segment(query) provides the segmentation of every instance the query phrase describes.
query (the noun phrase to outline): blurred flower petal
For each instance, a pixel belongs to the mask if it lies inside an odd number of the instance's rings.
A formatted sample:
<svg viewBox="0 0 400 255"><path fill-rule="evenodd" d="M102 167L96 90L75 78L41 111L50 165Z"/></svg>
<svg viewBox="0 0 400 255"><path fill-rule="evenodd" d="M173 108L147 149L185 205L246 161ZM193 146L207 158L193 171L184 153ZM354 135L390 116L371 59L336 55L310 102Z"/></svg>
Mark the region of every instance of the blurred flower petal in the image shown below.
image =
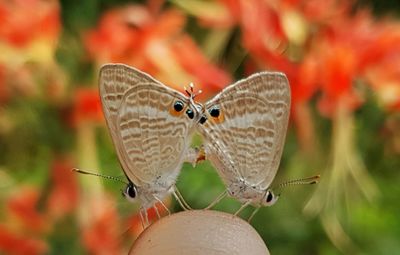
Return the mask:
<svg viewBox="0 0 400 255"><path fill-rule="evenodd" d="M60 23L58 1L52 1L34 0L26 1L13 0L9 1L0 1L0 38L17 47L23 47L36 38L41 37L45 37L51 40L55 40L58 36L60 29Z"/></svg>
<svg viewBox="0 0 400 255"><path fill-rule="evenodd" d="M110 199L102 198L101 197L101 201L96 201L96 205L92 212L90 216L90 222L85 222L83 232L83 238L84 244L87 250L91 254L121 254L120 239L121 235L118 224L119 218L115 207L113 207Z"/></svg>
<svg viewBox="0 0 400 255"><path fill-rule="evenodd" d="M104 120L98 90L93 88L80 88L76 90L75 95L74 110L73 108L72 118L73 124L76 125L79 123L87 121L95 122L101 122Z"/></svg>
<svg viewBox="0 0 400 255"><path fill-rule="evenodd" d="M47 201L47 211L50 217L53 218L58 219L68 213L72 213L76 207L78 203L78 185L76 177L76 174L71 171L73 166L71 160L67 157L62 157L58 156L53 162L51 168L52 187Z"/></svg>
<svg viewBox="0 0 400 255"><path fill-rule="evenodd" d="M45 241L19 234L17 234L8 229L4 226L0 225L0 252L4 252L4 254L23 255L34 255L47 254L49 249Z"/></svg>
<svg viewBox="0 0 400 255"><path fill-rule="evenodd" d="M43 214L39 212L38 205L40 195L39 190L32 188L24 187L20 187L17 193L12 195L7 202L7 207L9 216L14 218L20 224L22 229L26 228L31 231L38 233L41 233L45 231L49 228L50 224L45 218Z"/></svg>

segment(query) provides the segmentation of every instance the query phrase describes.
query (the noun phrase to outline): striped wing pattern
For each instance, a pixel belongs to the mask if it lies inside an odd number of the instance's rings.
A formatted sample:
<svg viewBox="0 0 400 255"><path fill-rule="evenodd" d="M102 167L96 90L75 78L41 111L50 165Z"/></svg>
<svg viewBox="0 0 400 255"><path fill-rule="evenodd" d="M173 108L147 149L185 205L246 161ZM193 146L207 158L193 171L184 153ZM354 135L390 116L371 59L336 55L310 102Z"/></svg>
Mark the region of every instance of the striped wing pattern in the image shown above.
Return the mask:
<svg viewBox="0 0 400 255"><path fill-rule="evenodd" d="M198 125L198 130L203 135L206 156L214 165L227 186L231 183L242 180L252 186L256 186L264 190L269 187L278 169L287 129L290 106L290 90L286 76L282 73L270 72L261 72L253 75L226 88L210 101L206 103L205 107L208 114L208 120L202 125ZM217 118L210 116L209 111L214 107L219 107L221 116Z"/></svg>
<svg viewBox="0 0 400 255"><path fill-rule="evenodd" d="M161 182L166 179L175 179L180 170L185 152L190 142L189 133L193 124L185 114L177 115L171 115L169 111L176 100L188 103L188 98L182 94L167 87L146 74L125 65L117 64L113 64L102 67L99 78L101 99L106 120L123 169L129 180L139 187L143 185L151 186L153 184L158 183L163 186Z"/></svg>

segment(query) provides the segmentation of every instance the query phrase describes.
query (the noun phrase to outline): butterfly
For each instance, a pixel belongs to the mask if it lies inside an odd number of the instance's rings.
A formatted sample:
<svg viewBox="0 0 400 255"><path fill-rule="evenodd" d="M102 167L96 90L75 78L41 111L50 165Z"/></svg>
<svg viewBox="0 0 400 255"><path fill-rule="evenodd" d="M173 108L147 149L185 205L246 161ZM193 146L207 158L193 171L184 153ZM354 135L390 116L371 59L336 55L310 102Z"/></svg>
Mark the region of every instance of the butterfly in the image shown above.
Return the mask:
<svg viewBox="0 0 400 255"><path fill-rule="evenodd" d="M204 105L203 118L208 120L196 126L203 139L205 156L214 166L228 189L206 208L210 208L227 195L237 199L244 205L234 214L236 215L247 206L251 204L257 207L249 218L249 222L260 207L273 205L277 201L278 197L270 186L278 170L284 145L290 110L290 88L287 78L283 73L275 72L261 72L252 75L227 87ZM308 184L317 182L319 176L311 177L282 183L279 187L295 184Z"/></svg>
<svg viewBox="0 0 400 255"><path fill-rule="evenodd" d="M191 92L187 91L187 96L166 86L149 75L136 69L123 64L106 64L100 69L99 80L99 90L105 119L122 168L129 182L122 194L130 201L140 200L141 204L141 210L140 214L148 225L147 208L154 207L156 211L155 203L160 202L163 206L162 199L171 191L184 209L190 209L175 185L178 176L182 167L183 162L188 161L193 163L196 158L196 151L190 147L192 134L200 117L199 113L202 106L194 101L195 95L191 86Z"/></svg>
<svg viewBox="0 0 400 255"><path fill-rule="evenodd" d="M127 186L123 193L125 197L131 201L139 199L142 203L143 215L147 222L146 209L158 202L171 191L184 209L190 209L175 185L183 162L195 163L200 159L206 158L211 161L227 187L226 191L207 207L210 208L227 195L237 198L243 205L235 214L251 203L258 208L262 205L271 206L278 198L270 187L278 169L285 139L290 107L290 88L286 77L283 73L273 72L260 72L227 87L204 105L195 101L195 94L191 85L191 90L185 95L166 86L149 75L134 68L121 64L107 64L101 68L99 78L100 95L107 124L121 164L128 181ZM191 136L195 130L203 136L203 148L199 150L190 148ZM280 186L315 182L318 176L284 183Z"/></svg>

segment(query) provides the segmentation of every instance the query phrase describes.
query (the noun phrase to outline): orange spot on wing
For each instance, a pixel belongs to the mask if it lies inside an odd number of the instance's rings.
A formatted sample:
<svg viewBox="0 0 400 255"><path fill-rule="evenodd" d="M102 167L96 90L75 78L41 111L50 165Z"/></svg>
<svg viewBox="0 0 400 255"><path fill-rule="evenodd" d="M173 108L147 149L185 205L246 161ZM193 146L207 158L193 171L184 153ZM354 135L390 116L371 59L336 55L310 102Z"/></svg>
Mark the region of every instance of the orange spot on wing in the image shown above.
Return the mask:
<svg viewBox="0 0 400 255"><path fill-rule="evenodd" d="M186 111L187 107L186 105L180 112L179 110L179 112L174 109L174 104L175 103L171 104L171 106L169 110L169 113L173 116L178 117L180 116Z"/></svg>
<svg viewBox="0 0 400 255"><path fill-rule="evenodd" d="M209 119L211 119L214 123L219 124L224 122L225 120L224 114L221 110L220 113L218 117L213 117L210 115L209 114Z"/></svg>

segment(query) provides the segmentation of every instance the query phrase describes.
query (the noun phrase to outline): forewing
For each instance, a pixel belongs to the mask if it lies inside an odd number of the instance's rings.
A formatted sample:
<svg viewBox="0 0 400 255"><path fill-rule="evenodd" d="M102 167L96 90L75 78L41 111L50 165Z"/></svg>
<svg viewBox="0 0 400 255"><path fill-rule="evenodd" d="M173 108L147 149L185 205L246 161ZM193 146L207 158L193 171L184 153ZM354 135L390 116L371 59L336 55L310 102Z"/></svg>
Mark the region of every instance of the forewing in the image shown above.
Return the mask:
<svg viewBox="0 0 400 255"><path fill-rule="evenodd" d="M104 114L120 161L125 173L129 179L137 185L150 184L167 178L171 175L177 174L183 161L183 155L189 144L189 134L192 123L185 114L173 112L173 105L178 99L187 105L188 98L182 94L167 87L150 76L140 71L122 64L112 64L101 67L99 80L100 86L100 93Z"/></svg>
<svg viewBox="0 0 400 255"><path fill-rule="evenodd" d="M207 103L205 104L208 120L198 128L204 139L206 157L211 160L221 176L227 184L241 179L254 186L269 187L278 169L287 129L290 106L290 88L286 77L283 73L269 72L263 72L255 74L228 87ZM220 112L218 117L214 117L209 114L214 107L218 108Z"/></svg>

